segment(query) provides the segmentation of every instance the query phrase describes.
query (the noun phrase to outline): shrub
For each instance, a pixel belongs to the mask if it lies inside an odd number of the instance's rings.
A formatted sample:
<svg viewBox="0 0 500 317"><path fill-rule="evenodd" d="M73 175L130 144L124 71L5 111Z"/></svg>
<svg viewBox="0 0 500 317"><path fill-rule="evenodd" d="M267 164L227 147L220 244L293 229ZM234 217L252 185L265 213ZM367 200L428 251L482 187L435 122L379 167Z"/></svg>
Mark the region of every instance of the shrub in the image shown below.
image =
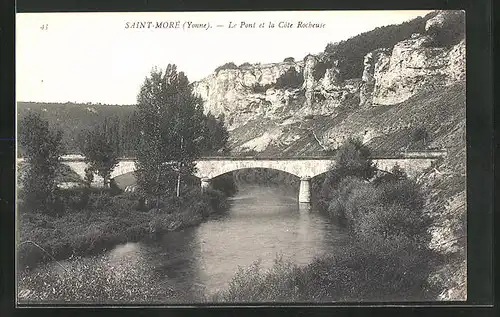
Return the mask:
<svg viewBox="0 0 500 317"><path fill-rule="evenodd" d="M343 178L350 176L352 176L367 180L372 178L376 170L375 166L370 158L370 150L367 146L363 145L361 141L356 139L350 138L335 151L334 158L336 165L328 171L320 190L320 199L332 199L332 193L339 185Z"/></svg>
<svg viewBox="0 0 500 317"><path fill-rule="evenodd" d="M283 62L295 62L295 59L292 57L288 57L284 59Z"/></svg>
<svg viewBox="0 0 500 317"><path fill-rule="evenodd" d="M424 205L424 196L420 187L413 179L407 179L396 182L382 184L379 186L380 190L380 201L384 204L389 205L395 203L400 205L405 208L412 210L421 210Z"/></svg>
<svg viewBox="0 0 500 317"><path fill-rule="evenodd" d="M379 185L385 183L392 182L396 182L398 181L407 179L407 174L401 168L397 163L391 170L391 172L383 172L382 175L377 176L373 181L374 185Z"/></svg>
<svg viewBox="0 0 500 317"><path fill-rule="evenodd" d="M104 211L111 207L112 203L112 202L111 198L109 194L105 192L101 192L99 193L91 193L89 199L89 207L94 210L99 212Z"/></svg>
<svg viewBox="0 0 500 317"><path fill-rule="evenodd" d="M295 68L296 67L291 67L284 73L278 78L277 78L275 86L277 89L281 89L292 88L292 89L301 87L304 81L304 79L303 74L298 72Z"/></svg>
<svg viewBox="0 0 500 317"><path fill-rule="evenodd" d="M264 93L269 89L273 87L273 84L270 84L262 85L258 83L255 83L252 87L253 92L256 93Z"/></svg>
<svg viewBox="0 0 500 317"><path fill-rule="evenodd" d="M217 73L222 70L231 69L236 69L239 67L233 62L229 62L216 68L215 71Z"/></svg>
<svg viewBox="0 0 500 317"><path fill-rule="evenodd" d="M327 61L319 61L314 67L313 72L313 76L316 81L320 80L325 74L327 69L329 69L333 66L331 62Z"/></svg>
<svg viewBox="0 0 500 317"><path fill-rule="evenodd" d="M427 277L432 266L427 253L412 246L406 238L395 238L388 242L380 236L366 241L355 240L349 245L338 248L334 256L315 260L305 267L299 267L289 261L285 261L278 257L272 267L267 270L263 269L258 261L247 268L240 268L231 281L227 289L216 294L211 300L218 302L317 302L350 301L431 300L436 294L427 283Z"/></svg>
<svg viewBox="0 0 500 317"><path fill-rule="evenodd" d="M250 63L246 62L242 63L239 67L247 67L252 66Z"/></svg>
<svg viewBox="0 0 500 317"><path fill-rule="evenodd" d="M425 32L433 38L433 39L430 45L436 47L449 47L454 45L464 38L465 34L465 15L463 11L459 11L457 10L452 13L448 13L448 18L444 26L432 27Z"/></svg>
<svg viewBox="0 0 500 317"><path fill-rule="evenodd" d="M370 31L362 33L346 40L335 44L329 43L325 48L325 52L333 58L340 61L339 67L340 69L340 76L344 79L361 78L363 70L363 60L365 55L374 50L383 47L391 49L394 45L403 40L410 38L412 34L417 33L421 34L425 32L425 24L427 20L435 16L438 12L433 12L423 17L418 17L410 21L397 25L392 25L376 28Z"/></svg>
<svg viewBox="0 0 500 317"><path fill-rule="evenodd" d="M430 219L424 215L421 211L408 209L404 206L395 203L390 205L381 205L375 206L369 209L364 213L360 213L353 224L356 235L365 239L372 239L374 235L379 235L385 239L397 237L395 239L407 239L412 242L421 247L425 247L430 239L427 233L427 229L430 224Z"/></svg>

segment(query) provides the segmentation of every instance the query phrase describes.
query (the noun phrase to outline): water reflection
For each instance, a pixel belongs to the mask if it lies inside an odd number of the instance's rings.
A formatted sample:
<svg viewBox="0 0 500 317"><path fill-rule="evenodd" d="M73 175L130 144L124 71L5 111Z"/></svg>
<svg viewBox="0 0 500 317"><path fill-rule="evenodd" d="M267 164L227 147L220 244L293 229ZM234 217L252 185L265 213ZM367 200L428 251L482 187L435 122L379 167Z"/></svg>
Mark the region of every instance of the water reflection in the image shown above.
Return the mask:
<svg viewBox="0 0 500 317"><path fill-rule="evenodd" d="M29 299L47 302L57 301L96 302L136 302L187 303L202 300L217 291L225 288L240 266L247 267L260 258L262 267L269 269L278 255L302 265L308 264L317 256L335 252L335 248L346 240L344 234L333 224L306 205L297 204L296 193L288 194L279 189L256 187L249 187L241 190L231 201L231 206L228 213L214 218L196 227L169 233L158 239L122 245L105 254L99 256L67 261L63 264L70 269L70 273L61 272L60 266L52 263L42 266L26 276L19 286L39 294ZM45 291L56 285L63 291L54 293Z"/></svg>

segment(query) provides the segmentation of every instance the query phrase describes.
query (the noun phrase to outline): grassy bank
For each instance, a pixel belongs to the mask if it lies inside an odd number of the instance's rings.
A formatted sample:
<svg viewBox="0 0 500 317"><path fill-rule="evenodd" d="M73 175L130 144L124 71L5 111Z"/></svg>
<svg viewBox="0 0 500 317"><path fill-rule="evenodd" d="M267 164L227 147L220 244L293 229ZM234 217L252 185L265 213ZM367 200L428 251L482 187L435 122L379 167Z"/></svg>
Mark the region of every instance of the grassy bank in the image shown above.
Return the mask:
<svg viewBox="0 0 500 317"><path fill-rule="evenodd" d="M18 248L18 262L21 267L33 266L40 262L65 259L75 256L85 256L95 254L111 248L121 243L134 242L147 238L153 238L165 232L197 225L212 214L224 211L226 207L226 197L222 192L213 190L201 193L199 188L193 188L180 197L163 197L158 204L151 202L142 207L138 202L138 198L135 194L122 193L114 196L106 192L91 193L88 202L82 208L78 191L67 190L59 194L62 198L58 210L51 214L43 213L30 209L21 203L18 209L20 237L20 244Z"/></svg>
<svg viewBox="0 0 500 317"><path fill-rule="evenodd" d="M430 237L429 228L433 220L424 207L426 194L420 185L413 179L408 179L402 174L383 174L370 181L357 177L344 175L339 179L332 174L335 182L325 182L319 196L322 200L320 207L327 216L335 220L346 228L352 238L349 245L338 248L334 254L318 258L308 265L301 267L278 258L273 266L268 271L260 267L258 262L248 268L240 270L231 281L227 289L216 294L210 301L227 302L322 302L355 301L412 301L435 300L440 289L436 285L429 283L428 279L433 270L443 262L443 257L429 248Z"/></svg>

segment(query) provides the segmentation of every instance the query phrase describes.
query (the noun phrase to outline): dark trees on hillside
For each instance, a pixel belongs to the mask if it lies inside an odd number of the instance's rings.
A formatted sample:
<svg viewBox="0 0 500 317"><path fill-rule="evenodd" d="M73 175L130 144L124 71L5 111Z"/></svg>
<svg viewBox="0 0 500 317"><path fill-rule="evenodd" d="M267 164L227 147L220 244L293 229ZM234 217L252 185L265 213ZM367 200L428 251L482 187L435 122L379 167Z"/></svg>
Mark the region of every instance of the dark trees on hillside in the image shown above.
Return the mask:
<svg viewBox="0 0 500 317"><path fill-rule="evenodd" d="M21 120L18 126L19 131L18 135L20 144L25 150L25 157L27 168L26 174L22 180L24 186L23 191L23 197L28 205L33 209L38 209L43 211L47 211L51 210L50 206L55 200L55 192L57 188L56 181L56 175L60 162L60 158L63 152L62 142L62 132L59 130L53 130L49 127L49 123L41 118L38 114L30 113Z"/></svg>
<svg viewBox="0 0 500 317"><path fill-rule="evenodd" d="M424 33L426 21L437 14L435 11L423 17L418 17L410 21L397 25L392 25L375 28L375 29L358 35L336 44L331 43L326 46L325 53L330 56L330 60L339 60L340 76L344 79L361 78L363 70L363 60L365 55L374 50L380 48L387 48L391 49L395 44L411 37L412 33Z"/></svg>

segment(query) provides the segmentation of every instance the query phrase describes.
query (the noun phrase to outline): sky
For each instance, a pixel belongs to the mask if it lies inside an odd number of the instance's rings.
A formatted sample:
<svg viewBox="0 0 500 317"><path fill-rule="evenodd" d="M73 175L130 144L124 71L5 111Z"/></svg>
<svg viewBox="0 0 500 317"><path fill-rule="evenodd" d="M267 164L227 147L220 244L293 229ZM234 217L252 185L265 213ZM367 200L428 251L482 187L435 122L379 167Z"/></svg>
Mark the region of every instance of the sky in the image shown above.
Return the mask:
<svg viewBox="0 0 500 317"><path fill-rule="evenodd" d="M16 101L96 103L109 104L135 104L138 91L145 78L155 66L163 69L170 63L176 64L179 70L185 72L190 81L200 80L213 72L216 67L232 61L237 65L244 63L266 63L279 62L289 56L298 60L310 53L316 54L324 50L327 43L340 41L381 26L401 23L426 14L431 11L289 11L285 12L181 12L159 13L22 13L16 15ZM323 28L297 28L298 22L324 24ZM137 21L150 22L150 28L130 28ZM210 23L211 28L187 28L187 22L199 25ZM166 26L178 23L179 28L155 28L157 23ZM269 23L274 23L274 28L269 28ZM247 27L255 23L255 28Z"/></svg>

